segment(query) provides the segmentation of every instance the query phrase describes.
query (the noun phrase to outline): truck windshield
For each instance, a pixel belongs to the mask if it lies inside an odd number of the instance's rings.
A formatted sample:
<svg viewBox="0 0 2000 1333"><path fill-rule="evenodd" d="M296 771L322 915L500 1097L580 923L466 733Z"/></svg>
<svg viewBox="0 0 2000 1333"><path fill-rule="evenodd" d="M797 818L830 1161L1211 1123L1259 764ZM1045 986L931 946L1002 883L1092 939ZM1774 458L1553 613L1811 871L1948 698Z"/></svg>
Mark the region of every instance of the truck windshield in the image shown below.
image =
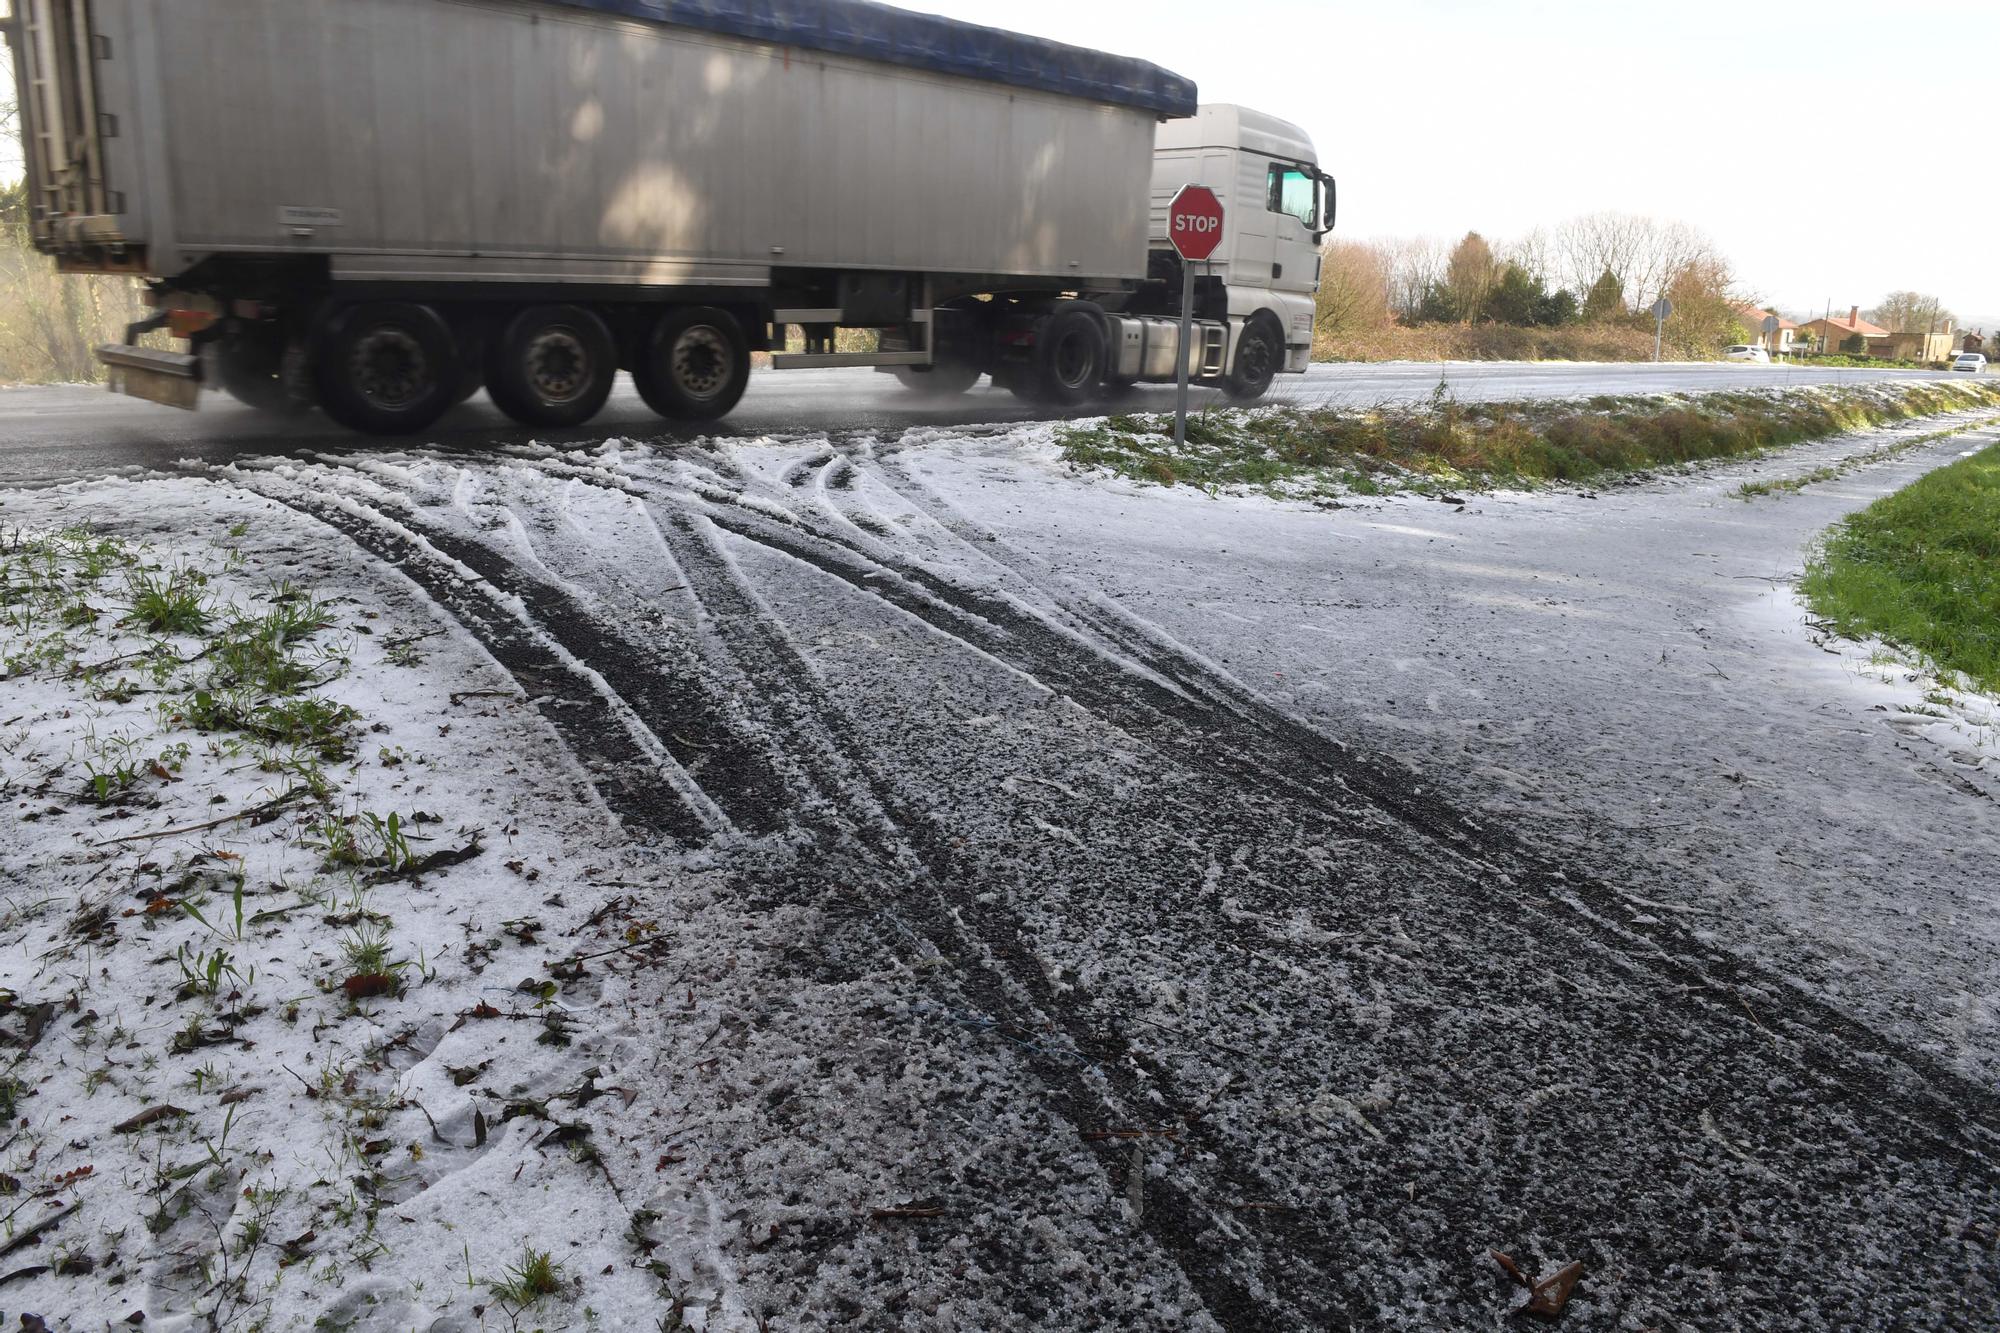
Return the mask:
<svg viewBox="0 0 2000 1333"><path fill-rule="evenodd" d="M1297 219L1309 230L1318 229L1316 177L1303 167L1272 164L1269 178L1269 211L1287 214Z"/></svg>

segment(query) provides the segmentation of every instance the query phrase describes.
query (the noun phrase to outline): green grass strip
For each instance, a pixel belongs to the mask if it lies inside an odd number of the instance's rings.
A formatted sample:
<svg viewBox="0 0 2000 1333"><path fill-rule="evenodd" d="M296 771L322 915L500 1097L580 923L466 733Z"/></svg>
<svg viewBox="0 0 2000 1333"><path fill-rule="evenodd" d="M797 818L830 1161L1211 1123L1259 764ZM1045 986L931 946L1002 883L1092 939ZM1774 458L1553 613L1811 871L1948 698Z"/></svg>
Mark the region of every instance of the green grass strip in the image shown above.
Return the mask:
<svg viewBox="0 0 2000 1333"><path fill-rule="evenodd" d="M2000 444L1938 470L1843 521L1829 532L1808 565L1801 589L1810 606L1844 637L1876 639L1920 655L1936 669L1961 673L1981 691L2000 692Z"/></svg>

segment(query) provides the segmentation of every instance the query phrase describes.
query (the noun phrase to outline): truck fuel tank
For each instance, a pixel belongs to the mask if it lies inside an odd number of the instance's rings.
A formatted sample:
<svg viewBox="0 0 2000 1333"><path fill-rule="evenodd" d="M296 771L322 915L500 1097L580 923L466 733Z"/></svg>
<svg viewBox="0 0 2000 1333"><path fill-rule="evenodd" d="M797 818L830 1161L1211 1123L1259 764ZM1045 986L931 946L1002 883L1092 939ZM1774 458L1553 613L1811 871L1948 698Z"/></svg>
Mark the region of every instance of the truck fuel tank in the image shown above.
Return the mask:
<svg viewBox="0 0 2000 1333"><path fill-rule="evenodd" d="M1181 328L1179 320L1154 316L1107 315L1112 375L1118 379L1165 383L1176 381ZM1193 344L1188 353L1189 375L1194 380L1220 378L1225 372L1229 328L1218 321L1202 320L1193 323Z"/></svg>

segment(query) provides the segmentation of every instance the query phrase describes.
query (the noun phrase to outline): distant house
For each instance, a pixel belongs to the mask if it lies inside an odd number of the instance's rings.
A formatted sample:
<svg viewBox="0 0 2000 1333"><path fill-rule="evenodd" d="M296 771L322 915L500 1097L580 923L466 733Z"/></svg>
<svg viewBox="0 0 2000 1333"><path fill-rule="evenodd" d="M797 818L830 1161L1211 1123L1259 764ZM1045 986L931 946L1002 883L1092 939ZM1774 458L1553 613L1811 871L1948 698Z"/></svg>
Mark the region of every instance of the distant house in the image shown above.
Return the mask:
<svg viewBox="0 0 2000 1333"><path fill-rule="evenodd" d="M1749 304L1736 306L1736 314L1739 321L1748 332L1752 343L1773 354L1782 355L1791 353L1800 330L1800 325L1781 317L1776 334L1766 334L1763 330L1765 322L1773 312Z"/></svg>
<svg viewBox="0 0 2000 1333"><path fill-rule="evenodd" d="M1868 339L1889 337L1891 332L1860 318L1859 306L1852 306L1847 318L1829 317L1811 321L1803 326L1803 330L1812 335L1816 347L1824 353L1843 353L1851 340L1857 336L1863 339L1864 350Z"/></svg>
<svg viewBox="0 0 2000 1333"><path fill-rule="evenodd" d="M1948 361L1953 356L1954 336L1950 331L1939 333L1912 332L1906 333L1887 333L1867 338L1867 355L1884 359L1936 362Z"/></svg>
<svg viewBox="0 0 2000 1333"><path fill-rule="evenodd" d="M1978 331L1967 331L1963 333L1959 346L1960 352L1983 353L1985 349L1985 340L1983 330Z"/></svg>

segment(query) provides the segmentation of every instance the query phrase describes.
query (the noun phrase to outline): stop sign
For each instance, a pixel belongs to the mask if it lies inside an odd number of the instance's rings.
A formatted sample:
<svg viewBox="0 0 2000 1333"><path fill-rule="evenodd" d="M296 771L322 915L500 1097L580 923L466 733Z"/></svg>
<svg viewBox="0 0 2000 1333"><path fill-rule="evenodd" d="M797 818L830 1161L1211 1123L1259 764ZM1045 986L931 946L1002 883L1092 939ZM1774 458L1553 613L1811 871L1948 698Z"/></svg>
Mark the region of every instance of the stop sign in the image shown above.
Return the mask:
<svg viewBox="0 0 2000 1333"><path fill-rule="evenodd" d="M1185 260L1207 260L1219 246L1223 229L1223 206L1216 194L1208 187L1192 184L1183 187L1174 197L1169 207L1168 220L1169 241Z"/></svg>

